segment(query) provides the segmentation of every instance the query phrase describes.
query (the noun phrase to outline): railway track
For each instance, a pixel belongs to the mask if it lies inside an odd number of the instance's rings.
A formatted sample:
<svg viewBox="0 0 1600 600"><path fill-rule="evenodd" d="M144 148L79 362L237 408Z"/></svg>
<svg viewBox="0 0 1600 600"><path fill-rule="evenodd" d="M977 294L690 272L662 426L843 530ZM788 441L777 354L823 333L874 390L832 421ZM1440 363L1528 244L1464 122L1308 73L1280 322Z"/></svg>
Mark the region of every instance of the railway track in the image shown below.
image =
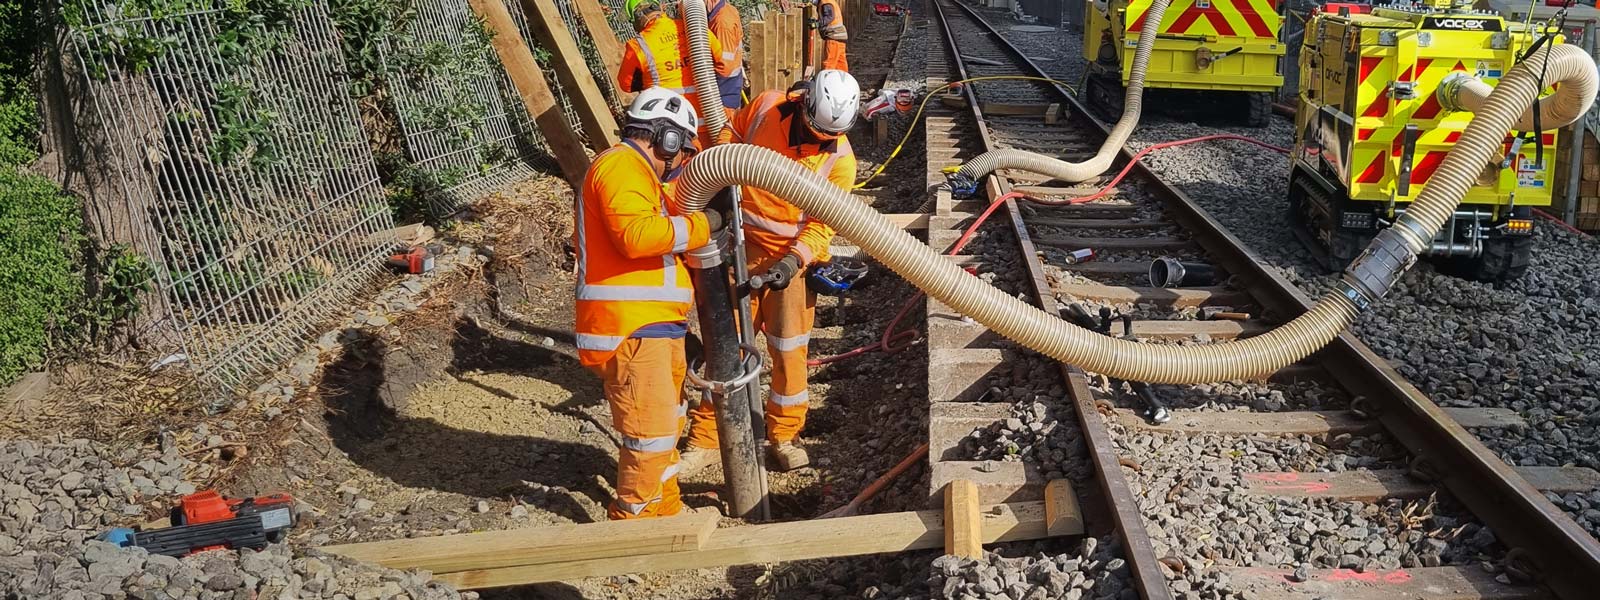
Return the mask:
<svg viewBox="0 0 1600 600"><path fill-rule="evenodd" d="M1171 421L1155 425L1140 412L1144 403L1130 386L1029 354L935 301L928 302L931 491L932 498L952 479L976 480L985 502L1037 499L1049 480L1067 479L1085 504L1090 534L1113 537L1127 566L1125 580L1104 584L1088 597L1117 597L1124 587L1144 598L1589 598L1600 571L1600 545L1542 495L1595 488L1600 474L1582 468L1511 468L1478 442L1467 428L1525 426L1511 411L1437 407L1349 332L1306 361L1258 379L1201 386L1151 386L1149 394L1170 405ZM1141 165L1109 194L1088 203L1056 207L1008 199L994 217L1006 223L983 228L957 260L1006 290L1058 314L1073 304L1113 317L1112 332L1156 344L1211 344L1257 334L1307 311L1312 302L1183 194ZM1089 195L1108 183L1110 176L1070 185L1015 171L986 178L979 199L952 198L940 172L991 149L1013 147L1081 161L1094 153L1108 132L1062 85L1036 81L971 82L930 103L926 118L928 183L936 198L926 224L929 245L947 252L991 201L1013 192L1057 202ZM955 0L929 0L931 24L927 66L929 92L953 81L994 76L1047 76L977 12ZM1206 263L1232 276L1214 284L1176 289L1151 287L1146 274L1151 259L1165 256ZM1095 260L1068 264L1068 252L1094 249ZM1131 158L1126 149L1113 173Z"/></svg>

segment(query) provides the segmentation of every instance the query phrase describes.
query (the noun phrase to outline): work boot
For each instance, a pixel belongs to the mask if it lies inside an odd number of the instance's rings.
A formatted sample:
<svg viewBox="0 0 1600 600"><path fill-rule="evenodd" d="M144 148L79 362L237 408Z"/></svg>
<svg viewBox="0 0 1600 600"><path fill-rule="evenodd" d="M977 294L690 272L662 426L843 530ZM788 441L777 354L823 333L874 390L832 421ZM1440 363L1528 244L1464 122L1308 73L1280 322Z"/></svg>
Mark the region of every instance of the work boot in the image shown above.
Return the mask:
<svg viewBox="0 0 1600 600"><path fill-rule="evenodd" d="M690 445L680 452L678 476L683 477L692 476L706 467L720 461L720 450L716 448L703 448Z"/></svg>
<svg viewBox="0 0 1600 600"><path fill-rule="evenodd" d="M767 449L768 457L767 466L770 471L786 472L808 466L810 462L808 453L802 448L792 442L781 442L769 445Z"/></svg>

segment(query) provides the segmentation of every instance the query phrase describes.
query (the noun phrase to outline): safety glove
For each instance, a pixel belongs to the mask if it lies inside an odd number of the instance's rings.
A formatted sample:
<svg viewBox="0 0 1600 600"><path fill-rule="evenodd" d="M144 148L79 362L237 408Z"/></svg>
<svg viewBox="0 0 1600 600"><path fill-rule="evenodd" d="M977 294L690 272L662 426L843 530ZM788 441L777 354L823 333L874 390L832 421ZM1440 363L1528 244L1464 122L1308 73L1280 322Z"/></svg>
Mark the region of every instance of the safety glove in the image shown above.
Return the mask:
<svg viewBox="0 0 1600 600"><path fill-rule="evenodd" d="M705 218L708 224L708 231L715 232L720 230L723 224L723 219L721 215L717 210L711 209L700 211Z"/></svg>

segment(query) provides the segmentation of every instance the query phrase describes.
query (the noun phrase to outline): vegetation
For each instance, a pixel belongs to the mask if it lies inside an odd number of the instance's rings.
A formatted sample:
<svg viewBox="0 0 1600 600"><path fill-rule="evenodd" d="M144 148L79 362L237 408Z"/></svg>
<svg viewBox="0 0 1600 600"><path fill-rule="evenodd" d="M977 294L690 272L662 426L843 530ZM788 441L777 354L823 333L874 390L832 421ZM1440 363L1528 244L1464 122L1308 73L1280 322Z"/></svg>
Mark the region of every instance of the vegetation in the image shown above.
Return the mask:
<svg viewBox="0 0 1600 600"><path fill-rule="evenodd" d="M147 260L118 246L96 252L84 234L80 202L60 189L53 181L25 170L38 156L38 110L31 69L41 35L41 20L33 10L38 4L17 0L0 0L0 233L0 306L7 307L0 311L0 386L8 383L21 374L42 364L49 355L65 355L79 352L87 341L104 339L137 312L139 296L148 289L151 271Z"/></svg>

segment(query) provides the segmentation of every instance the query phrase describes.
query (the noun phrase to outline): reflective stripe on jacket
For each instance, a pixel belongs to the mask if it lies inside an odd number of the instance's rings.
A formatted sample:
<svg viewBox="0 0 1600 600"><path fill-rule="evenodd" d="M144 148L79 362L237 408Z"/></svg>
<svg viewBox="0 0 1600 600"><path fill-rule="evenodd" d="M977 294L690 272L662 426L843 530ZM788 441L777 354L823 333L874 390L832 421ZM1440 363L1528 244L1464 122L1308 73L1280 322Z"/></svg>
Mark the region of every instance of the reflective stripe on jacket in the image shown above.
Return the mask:
<svg viewBox="0 0 1600 600"><path fill-rule="evenodd" d="M742 92L745 85L744 59L742 50L743 38L741 15L737 8L730 4L728 0L717 0L708 8L709 30L720 41L722 48L720 55L721 62L718 66L719 90L725 107L735 110L743 106Z"/></svg>
<svg viewBox="0 0 1600 600"><path fill-rule="evenodd" d="M857 162L846 135L822 144L800 143L793 139L797 127L803 128L801 106L787 101L783 91L768 91L760 95L734 117L733 126L741 141L777 151L827 179L842 190L848 190L853 186L857 168ZM800 209L769 192L751 187L744 187L741 208L746 239L752 255L780 257L792 251L808 264L828 259L828 248L835 231L828 225L808 218Z"/></svg>
<svg viewBox="0 0 1600 600"><path fill-rule="evenodd" d="M848 40L848 32L844 23L842 10L836 0L817 0L818 8L818 35L823 40L822 45L823 55L821 68L848 71L848 64L846 56L846 44Z"/></svg>
<svg viewBox="0 0 1600 600"><path fill-rule="evenodd" d="M626 92L638 92L655 85L665 87L684 95L698 108L697 92L702 86L694 80L690 61L689 40L684 22L680 19L672 19L662 16L654 19L637 35L627 42L617 76L619 88ZM716 33L707 32L710 49L718 74L723 72L723 47Z"/></svg>
<svg viewBox="0 0 1600 600"><path fill-rule="evenodd" d="M694 292L686 269L677 254L709 242L709 229L703 215L675 216L667 212L671 203L654 168L642 150L627 140L597 156L586 176L577 201L575 232L576 266L576 338L581 364L591 366L605 362L627 336L647 324L686 321Z"/></svg>

